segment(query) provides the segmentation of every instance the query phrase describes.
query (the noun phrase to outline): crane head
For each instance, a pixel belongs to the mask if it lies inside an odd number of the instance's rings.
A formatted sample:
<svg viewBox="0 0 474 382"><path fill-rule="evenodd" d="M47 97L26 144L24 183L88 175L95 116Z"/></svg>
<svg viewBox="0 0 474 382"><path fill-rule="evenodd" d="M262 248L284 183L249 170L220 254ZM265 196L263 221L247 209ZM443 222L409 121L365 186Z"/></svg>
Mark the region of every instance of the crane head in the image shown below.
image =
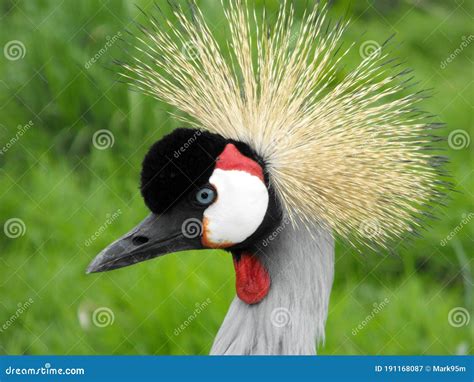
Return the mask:
<svg viewBox="0 0 474 382"><path fill-rule="evenodd" d="M151 215L129 233L104 250L89 267L89 272L99 272L122 267L168 253L191 249L220 248L233 253L236 272L238 297L249 304L261 301L270 288L270 279L257 250L260 239L275 230L283 215L295 226L311 229L315 225L347 241L355 248L388 250L408 234L416 235L424 219L450 188L443 166L446 160L440 153L442 137L434 131L442 126L418 107L426 94L412 89L412 77L389 57L388 41L362 57L354 68L346 70L342 64L351 47L342 50L340 42L349 23L343 20L332 27L328 17L328 5L318 3L300 20L295 20L293 6L282 1L275 25L271 25L244 1L222 2L228 32L225 44L220 44L199 8L193 6L193 12L175 11L176 25L168 20L162 24L152 15L131 42L136 48L127 62L119 62L121 76L137 90L169 104L183 113L182 119L203 130L178 130L154 144L143 163L141 191ZM195 55L187 55L189 46L195 48Z"/></svg>
<svg viewBox="0 0 474 382"><path fill-rule="evenodd" d="M129 232L103 250L88 267L88 273L102 272L120 268L170 253L198 249L223 249L232 253L236 274L237 295L246 303L253 304L262 300L270 289L270 277L261 261L257 250L258 244L280 223L282 216L280 204L269 182L264 161L246 144L237 141L227 140L218 135L193 129L178 129L154 144L144 158L141 176L141 192L145 203L151 212L145 219Z"/></svg>

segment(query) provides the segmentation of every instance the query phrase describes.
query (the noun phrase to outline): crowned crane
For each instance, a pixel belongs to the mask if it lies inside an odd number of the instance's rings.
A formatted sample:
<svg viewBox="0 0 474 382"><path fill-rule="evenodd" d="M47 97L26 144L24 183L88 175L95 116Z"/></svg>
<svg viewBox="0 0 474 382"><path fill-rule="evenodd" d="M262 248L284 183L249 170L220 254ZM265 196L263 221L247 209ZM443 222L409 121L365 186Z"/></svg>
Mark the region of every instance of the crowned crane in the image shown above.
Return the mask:
<svg viewBox="0 0 474 382"><path fill-rule="evenodd" d="M154 144L145 157L141 173L141 193L151 214L134 229L102 251L89 266L88 273L113 270L170 253L198 249L225 249L234 259L236 295L212 346L211 354L315 354L317 343L323 341L334 272L334 237L340 237L358 248L389 249L391 242L418 228L420 218L443 192L439 166L441 159L428 150L436 140L431 130L435 127L414 106L424 97L419 93L405 93L409 83L381 46L365 54L358 66L336 81L340 61L351 49L340 50L339 42L348 22L341 22L331 28L327 25L327 5L317 5L305 15L300 26L294 26L294 8L283 1L273 29L243 0L222 4L227 22L229 40L226 50L219 45L196 4L192 3L191 14L177 7L173 10L178 25L159 23L155 17L149 17L147 26L139 25L140 33L133 44L136 49L130 62L120 62L120 74L136 88L181 110L189 127L177 129Z"/></svg>

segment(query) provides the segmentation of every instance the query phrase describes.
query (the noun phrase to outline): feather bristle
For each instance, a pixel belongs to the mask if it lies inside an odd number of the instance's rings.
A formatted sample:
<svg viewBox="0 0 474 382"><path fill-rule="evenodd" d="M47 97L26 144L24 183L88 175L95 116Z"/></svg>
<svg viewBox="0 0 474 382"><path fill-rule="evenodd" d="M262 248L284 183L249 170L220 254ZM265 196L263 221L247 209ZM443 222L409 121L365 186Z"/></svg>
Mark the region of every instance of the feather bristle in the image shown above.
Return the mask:
<svg viewBox="0 0 474 382"><path fill-rule="evenodd" d="M137 53L128 64L122 64L122 75L141 91L174 106L186 114L185 120L192 126L248 143L266 162L271 181L291 220L324 225L354 244L385 247L389 239L400 239L405 231L414 233L421 224L416 217L424 215L426 206L441 193L437 168L443 162L429 152L438 139L428 133L440 125L426 122L427 115L416 108L425 96L420 92L403 93L412 85L411 69L401 69L399 59L392 59L385 49L392 42L390 38L377 50L362 59L359 65L334 85L340 65L353 46L342 50L340 41L349 22L341 21L330 29L327 20L327 5L321 3L305 15L300 26L294 26L294 7L285 1L281 5L273 28L251 11L246 1L237 0L222 6L230 33L227 50L218 44L197 5L193 1L191 17L174 5L173 12L180 26L175 26L169 21L161 26L155 18L149 18L147 27L139 25L140 34L135 36Z"/></svg>

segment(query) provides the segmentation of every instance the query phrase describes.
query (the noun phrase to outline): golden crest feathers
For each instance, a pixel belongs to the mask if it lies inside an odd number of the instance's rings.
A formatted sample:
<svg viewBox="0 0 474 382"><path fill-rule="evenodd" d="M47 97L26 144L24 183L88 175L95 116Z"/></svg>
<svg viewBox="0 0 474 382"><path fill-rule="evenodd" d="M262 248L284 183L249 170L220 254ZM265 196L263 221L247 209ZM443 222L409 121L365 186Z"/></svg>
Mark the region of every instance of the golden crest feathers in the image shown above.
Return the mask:
<svg viewBox="0 0 474 382"><path fill-rule="evenodd" d="M151 16L147 26L141 26L134 45L141 57L133 57L129 63L122 64L122 73L136 88L183 111L192 126L248 143L265 160L271 181L290 219L325 225L354 244L385 245L388 241L416 228L418 216L426 212L432 200L443 193L437 163L443 161L430 150L435 140L425 114L415 108L423 97L420 93L408 93L404 72L395 73L388 53L380 46L362 58L358 66L341 77L338 69L352 46L341 50L341 40L348 23L343 21L328 29L326 5L317 5L303 17L301 24L296 26L293 7L284 0L272 28L253 11L246 1L239 0L223 5L229 44L225 48L219 45L199 9L193 2L190 12L175 8L176 25L168 21L164 25Z"/></svg>

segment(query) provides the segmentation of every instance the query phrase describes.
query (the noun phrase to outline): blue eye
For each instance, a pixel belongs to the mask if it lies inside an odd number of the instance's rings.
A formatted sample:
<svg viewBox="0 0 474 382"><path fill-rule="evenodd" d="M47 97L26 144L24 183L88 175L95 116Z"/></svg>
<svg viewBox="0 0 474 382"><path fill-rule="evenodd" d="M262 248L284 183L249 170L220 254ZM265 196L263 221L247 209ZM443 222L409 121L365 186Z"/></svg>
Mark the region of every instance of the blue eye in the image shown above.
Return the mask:
<svg viewBox="0 0 474 382"><path fill-rule="evenodd" d="M216 195L216 193L214 189L208 186L206 186L197 191L196 196L196 200L199 204L204 205L208 205L212 203L215 199Z"/></svg>

